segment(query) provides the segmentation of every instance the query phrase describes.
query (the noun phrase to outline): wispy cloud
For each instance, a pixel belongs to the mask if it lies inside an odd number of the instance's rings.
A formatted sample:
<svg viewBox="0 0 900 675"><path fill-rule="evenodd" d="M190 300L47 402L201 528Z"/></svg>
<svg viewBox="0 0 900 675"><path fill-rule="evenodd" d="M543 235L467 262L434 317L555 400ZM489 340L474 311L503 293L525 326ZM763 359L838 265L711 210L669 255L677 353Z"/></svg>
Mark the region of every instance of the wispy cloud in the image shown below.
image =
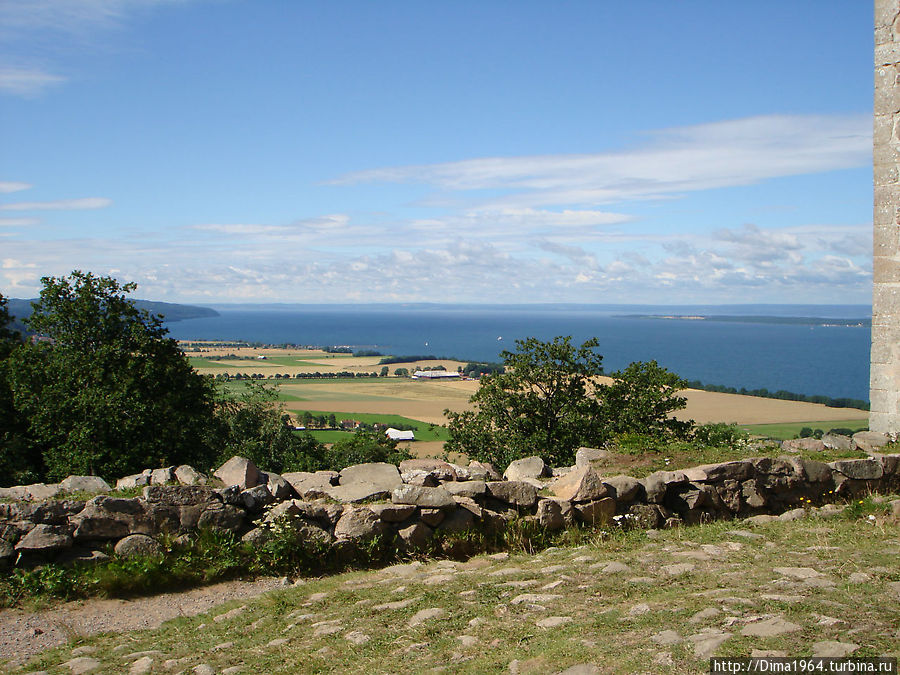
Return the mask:
<svg viewBox="0 0 900 675"><path fill-rule="evenodd" d="M67 78L32 68L2 67L0 71L0 93L3 93L26 98L36 97L51 87L65 82Z"/></svg>
<svg viewBox="0 0 900 675"><path fill-rule="evenodd" d="M29 226L39 224L41 220L33 218L0 218L0 226Z"/></svg>
<svg viewBox="0 0 900 675"><path fill-rule="evenodd" d="M661 130L648 133L649 141L640 147L621 151L590 154L484 158L447 163L367 170L347 174L333 181L334 185L370 182L425 183L450 191L501 190L509 194L491 201L490 207L536 208L549 205L592 206L635 200L672 197L689 192L754 183L773 178L864 166L871 158L871 120L869 115L836 116L814 115L769 115Z"/></svg>
<svg viewBox="0 0 900 675"><path fill-rule="evenodd" d="M32 187L32 185L23 182L9 181L0 181L0 194L4 194L11 193L28 189Z"/></svg>
<svg viewBox="0 0 900 675"><path fill-rule="evenodd" d="M19 202L4 204L0 204L0 211L22 211L45 210L83 210L100 209L108 207L112 204L112 200L105 198L98 198L87 198L71 199L37 202Z"/></svg>

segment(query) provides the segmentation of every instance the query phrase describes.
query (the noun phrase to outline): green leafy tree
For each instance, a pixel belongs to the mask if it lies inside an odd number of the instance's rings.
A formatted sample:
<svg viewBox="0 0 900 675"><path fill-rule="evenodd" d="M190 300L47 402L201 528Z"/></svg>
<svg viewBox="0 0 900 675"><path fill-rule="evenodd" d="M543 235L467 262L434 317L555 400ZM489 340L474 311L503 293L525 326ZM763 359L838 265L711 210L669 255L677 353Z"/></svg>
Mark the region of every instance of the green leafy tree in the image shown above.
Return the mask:
<svg viewBox="0 0 900 675"><path fill-rule="evenodd" d="M470 399L475 409L461 412L446 411L451 438L445 446L445 450L462 452L473 458L494 463L497 467L506 467L513 459L536 454L556 466L572 463L575 450L581 445L600 444L608 436L602 424L603 414L596 378L602 373L602 357L595 352L599 342L592 338L576 348L569 337L556 337L550 343L531 338L516 341L517 351L503 351L504 371L483 378L480 388Z"/></svg>
<svg viewBox="0 0 900 675"><path fill-rule="evenodd" d="M218 460L224 461L236 454L249 459L262 469L279 473L290 471L313 470L320 468L324 449L309 433L295 433L290 419L279 402L277 389L264 383L247 380L238 393L226 392L218 405L217 418L224 429L224 444Z"/></svg>
<svg viewBox="0 0 900 675"><path fill-rule="evenodd" d="M68 277L43 277L40 297L26 324L45 339L16 347L8 359L8 375L15 413L27 420L30 451L41 456L48 477L55 480L70 474L99 474L111 479L154 466L187 463L206 469L214 456L213 416L216 392L212 380L196 373L162 324L162 319L137 308L128 295L137 287L132 283L121 284L112 278L75 271Z"/></svg>
<svg viewBox="0 0 900 675"><path fill-rule="evenodd" d="M27 437L27 427L22 417L18 415L13 405L12 392L8 372L10 356L22 343L21 334L9 328L13 318L9 315L7 299L0 293L0 485L10 485L37 482L42 471L42 459L29 451L29 445Z"/></svg>
<svg viewBox="0 0 900 675"><path fill-rule="evenodd" d="M360 429L351 436L336 442L326 452L324 465L319 468L339 471L348 466L364 463L375 462L381 462L397 464L406 459L410 459L411 455L404 449L397 446L397 441L390 439L382 432Z"/></svg>
<svg viewBox="0 0 900 675"><path fill-rule="evenodd" d="M600 446L619 434L638 434L659 438L686 435L693 423L675 420L670 414L684 407L686 400L676 395L686 382L653 362L632 364L624 370L612 374L612 384L602 384L597 377L602 374L602 357L595 352L599 342L594 338L575 348L570 337L557 337L548 343L532 338L516 341L516 352L503 351L500 356L504 359L502 371L483 378L480 388L470 399L473 409L461 412L445 411L451 438L444 449L464 453L473 458L491 462L502 469L515 459L536 454L555 467L573 464L575 450L581 446Z"/></svg>
<svg viewBox="0 0 900 675"><path fill-rule="evenodd" d="M660 438L670 437L683 438L690 432L694 422L678 420L671 414L685 407L687 399L676 394L687 387L687 382L675 374L659 366L656 361L632 363L623 370L612 373L613 383L603 388L604 423L608 432L613 435L631 433Z"/></svg>

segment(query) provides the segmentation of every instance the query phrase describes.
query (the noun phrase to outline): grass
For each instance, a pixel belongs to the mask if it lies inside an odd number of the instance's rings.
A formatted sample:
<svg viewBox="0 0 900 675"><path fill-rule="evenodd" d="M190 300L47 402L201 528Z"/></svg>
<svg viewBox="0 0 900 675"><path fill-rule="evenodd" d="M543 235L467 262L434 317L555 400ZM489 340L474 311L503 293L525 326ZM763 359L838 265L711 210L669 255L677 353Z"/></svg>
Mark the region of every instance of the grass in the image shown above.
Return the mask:
<svg viewBox="0 0 900 675"><path fill-rule="evenodd" d="M721 656L749 656L753 649L778 650L792 656L810 656L817 641L834 640L859 645L853 656L897 656L900 615L897 594L900 527L885 505L867 497L840 518L768 523L746 533L746 525L722 522L659 532L652 538L645 532L584 532L570 544L529 553L513 551L509 557L480 555L463 562L445 560L310 579L295 587L269 593L254 600L224 605L204 615L176 619L155 630L79 638L8 672L70 672L61 665L71 658L73 647L88 647L104 673L127 672L132 661L126 654L153 650L154 672L163 672L163 661L177 658L176 670L188 672L203 662L219 671L232 666L242 673L417 673L441 670L456 673L505 673L515 660L518 673L554 673L579 663L595 663L605 672L707 673L709 655L697 653L696 642L712 630L728 636L714 654ZM743 633L771 616L795 624L799 629L770 637L754 637ZM775 568L810 568L820 575L807 582ZM411 621L422 609L443 609L442 618ZM213 620L239 605L245 609L229 619ZM664 644L662 631L672 631L672 644ZM550 617L559 617L556 627L542 627ZM710 610L705 618L693 618L702 610Z"/></svg>
<svg viewBox="0 0 900 675"><path fill-rule="evenodd" d="M349 419L368 424L382 423L390 427L413 426L416 440L425 441L444 441L449 440L449 431L444 427L434 425L421 421L398 415L371 413L335 413L324 411L307 411L314 416L327 416L334 414L339 422L344 419ZM353 435L354 431L319 430L309 429L311 435L321 442L331 443ZM305 410L292 410L296 417L301 420Z"/></svg>
<svg viewBox="0 0 900 675"><path fill-rule="evenodd" d="M801 430L805 427L813 429L820 429L826 432L834 428L849 428L855 432L868 429L868 418L859 419L803 422L771 424L741 425L741 428L745 429L752 434L780 440L785 440L798 437Z"/></svg>

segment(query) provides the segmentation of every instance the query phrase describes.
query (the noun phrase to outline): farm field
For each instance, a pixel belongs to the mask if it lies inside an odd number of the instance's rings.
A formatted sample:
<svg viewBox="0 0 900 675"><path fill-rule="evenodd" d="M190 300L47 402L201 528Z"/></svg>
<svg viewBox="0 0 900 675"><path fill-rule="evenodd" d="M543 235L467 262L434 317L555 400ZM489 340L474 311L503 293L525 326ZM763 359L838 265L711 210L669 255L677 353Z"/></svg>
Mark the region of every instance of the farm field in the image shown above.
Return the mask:
<svg viewBox="0 0 900 675"><path fill-rule="evenodd" d="M362 414L380 416L397 415L429 425L445 424L444 410L462 411L468 407L468 400L480 384L473 380L423 381L402 377L278 380L280 396L287 410L296 416L306 410L339 414L349 417ZM688 401L686 409L678 413L679 418L692 419L699 423L716 422L734 423L749 427L752 433L784 434L797 427L787 435L792 436L804 426L826 430L833 427L859 428L867 425L868 411L827 407L821 404L754 397L689 389L683 392ZM357 357L341 354L328 354L320 350L228 348L212 349L191 361L200 373L258 373L267 375L342 371L359 372L380 372L379 357ZM390 373L403 366L409 370L440 365L451 371L464 363L453 361L417 361L389 365ZM226 356L230 354L245 358L209 361L209 356ZM767 430L756 425L778 425ZM416 444L417 452L425 449L421 444Z"/></svg>

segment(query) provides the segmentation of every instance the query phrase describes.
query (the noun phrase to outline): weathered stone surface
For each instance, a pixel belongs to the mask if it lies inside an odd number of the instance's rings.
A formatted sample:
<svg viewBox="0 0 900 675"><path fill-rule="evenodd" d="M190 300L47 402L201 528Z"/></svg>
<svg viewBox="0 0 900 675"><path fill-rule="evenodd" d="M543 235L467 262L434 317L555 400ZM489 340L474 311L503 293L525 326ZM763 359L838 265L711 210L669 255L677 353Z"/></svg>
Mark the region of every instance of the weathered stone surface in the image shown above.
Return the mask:
<svg viewBox="0 0 900 675"><path fill-rule="evenodd" d="M23 500L31 498L28 491L24 486L14 486L12 487L8 487L0 488L0 499L19 500Z"/></svg>
<svg viewBox="0 0 900 675"><path fill-rule="evenodd" d="M25 535L15 546L15 550L44 553L50 552L71 547L73 543L73 537L66 527L58 525L38 524Z"/></svg>
<svg viewBox="0 0 900 675"><path fill-rule="evenodd" d="M594 469L590 466L579 466L567 474L552 481L549 486L549 490L558 498L576 503L594 501L608 496L608 490Z"/></svg>
<svg viewBox="0 0 900 675"><path fill-rule="evenodd" d="M681 471L659 471L650 474L640 481L644 488L648 503L662 503L668 490L669 486L688 482L686 477Z"/></svg>
<svg viewBox="0 0 900 675"><path fill-rule="evenodd" d="M368 539L385 532L386 526L370 509L364 507L346 509L335 526L334 536L339 539Z"/></svg>
<svg viewBox="0 0 900 675"><path fill-rule="evenodd" d="M60 489L67 492L84 492L105 493L111 491L111 487L103 479L98 476L70 476L59 483Z"/></svg>
<svg viewBox="0 0 900 675"><path fill-rule="evenodd" d="M170 485L166 486L149 486L144 488L143 497L149 503L160 503L179 506L196 505L219 501L217 494L212 488L200 485L189 486L185 485Z"/></svg>
<svg viewBox="0 0 900 675"><path fill-rule="evenodd" d="M501 476L491 462L480 462L473 459L467 467L470 475L469 480L475 480L490 481L501 480Z"/></svg>
<svg viewBox="0 0 900 675"><path fill-rule="evenodd" d="M548 530L555 531L563 529L568 525L572 523L574 511L570 502L558 499L549 499L543 498L538 501L536 517L539 524Z"/></svg>
<svg viewBox="0 0 900 675"><path fill-rule="evenodd" d="M527 478L534 479L540 479L548 474L547 466L541 457L533 456L512 461L503 474L504 479L510 481L521 481Z"/></svg>
<svg viewBox="0 0 900 675"><path fill-rule="evenodd" d="M206 476L199 472L189 465L179 465L174 471L175 479L182 485L188 486L203 485L207 482Z"/></svg>
<svg viewBox="0 0 900 675"><path fill-rule="evenodd" d="M141 534L134 534L123 538L117 542L114 550L116 554L122 557L147 556L153 556L162 553L162 548L155 538Z"/></svg>
<svg viewBox="0 0 900 675"><path fill-rule="evenodd" d="M433 529L420 521L398 531L398 535L405 548L410 550L423 549L427 546L434 533Z"/></svg>
<svg viewBox="0 0 900 675"><path fill-rule="evenodd" d="M368 482L355 482L345 485L340 485L328 488L324 491L327 496L337 501L347 503L355 503L369 500L384 499L389 499L391 490L383 486Z"/></svg>
<svg viewBox="0 0 900 675"><path fill-rule="evenodd" d="M383 522L401 522L412 516L416 511L415 505L401 504L372 504L367 507L380 518Z"/></svg>
<svg viewBox="0 0 900 675"><path fill-rule="evenodd" d="M717 482L727 480L733 480L742 481L752 477L754 468L750 462L744 461L731 461L719 463L704 465L683 470L684 475L691 481L708 482Z"/></svg>
<svg viewBox="0 0 900 675"><path fill-rule="evenodd" d="M832 481L832 470L827 464L818 461L801 458L791 458L790 461L794 466L797 473L803 480L814 483L828 483Z"/></svg>
<svg viewBox="0 0 900 675"><path fill-rule="evenodd" d="M347 467L340 472L339 479L339 486L345 486L359 483L370 484L378 487L382 490L389 492L402 483L399 470L396 466L386 463L367 463Z"/></svg>
<svg viewBox="0 0 900 675"><path fill-rule="evenodd" d="M590 502L585 504L575 504L574 508L580 519L589 524L596 525L604 525L610 523L615 513L616 505L614 500L610 498L604 498L599 500Z"/></svg>
<svg viewBox="0 0 900 675"><path fill-rule="evenodd" d="M167 467L165 468L159 468L152 470L150 478L150 485L164 485L175 481L175 467Z"/></svg>
<svg viewBox="0 0 900 675"><path fill-rule="evenodd" d="M802 626L788 621L780 617L774 617L749 624L742 629L741 633L743 636L764 637L771 637L802 630Z"/></svg>
<svg viewBox="0 0 900 675"><path fill-rule="evenodd" d="M339 477L338 472L328 471L320 471L316 472L291 472L281 475L293 488L298 495L303 498L314 498L327 496L325 490L336 484Z"/></svg>
<svg viewBox="0 0 900 675"><path fill-rule="evenodd" d="M448 512L443 520L440 524L437 529L441 531L452 532L461 532L471 528L475 523L475 517L471 511L465 508L461 508Z"/></svg>
<svg viewBox="0 0 900 675"><path fill-rule="evenodd" d="M266 479L265 486L275 500L280 501L294 497L295 493L290 483L280 475L273 472L267 472L262 476Z"/></svg>
<svg viewBox="0 0 900 675"><path fill-rule="evenodd" d="M453 481L457 480L457 473L453 466L447 462L436 459L421 458L423 459L413 459L401 461L399 467L401 474L413 471L422 471L440 481Z"/></svg>
<svg viewBox="0 0 900 675"><path fill-rule="evenodd" d="M42 501L56 498L62 491L60 484L51 484L37 483L24 486L27 493L27 498L33 501Z"/></svg>
<svg viewBox="0 0 900 675"><path fill-rule="evenodd" d="M146 472L143 473L135 474L121 478L116 481L116 490L125 490L150 485L150 474Z"/></svg>
<svg viewBox="0 0 900 675"><path fill-rule="evenodd" d="M861 648L858 644L836 641L819 641L812 644L812 657L844 658Z"/></svg>
<svg viewBox="0 0 900 675"><path fill-rule="evenodd" d="M224 483L225 486L236 485L242 490L258 485L260 482L260 474L258 469L254 463L247 459L239 456L235 456L231 458L215 471L213 475Z"/></svg>
<svg viewBox="0 0 900 675"><path fill-rule="evenodd" d="M663 512L660 506L655 504L634 504L629 507L627 512L631 517L631 524L635 527L643 529L654 529L662 527L667 517Z"/></svg>
<svg viewBox="0 0 900 675"><path fill-rule="evenodd" d="M203 507L201 514L198 520L198 527L202 529L207 528L223 531L230 530L238 530L242 528L246 521L246 514L242 509L228 504L214 502L210 502Z"/></svg>
<svg viewBox="0 0 900 675"><path fill-rule="evenodd" d="M73 536L77 539L116 539L132 534L152 534L153 528L144 503L137 499L126 499L98 496L88 501L81 512L69 519L75 528Z"/></svg>
<svg viewBox="0 0 900 675"><path fill-rule="evenodd" d="M430 487L435 487L441 483L435 476L428 472L420 470L414 470L401 473L401 479L403 483L419 486Z"/></svg>
<svg viewBox="0 0 900 675"><path fill-rule="evenodd" d="M481 505L472 498L463 496L454 496L453 498L458 508L460 508L470 511L476 519L480 519L483 513L483 509Z"/></svg>
<svg viewBox="0 0 900 675"><path fill-rule="evenodd" d="M856 480L877 480L883 477L883 467L880 461L876 459L851 459L847 460L840 460L827 464L834 470L842 474L848 478Z"/></svg>
<svg viewBox="0 0 900 675"><path fill-rule="evenodd" d="M741 485L742 502L751 508L763 508L767 503L766 497L755 480L746 480Z"/></svg>
<svg viewBox="0 0 900 675"><path fill-rule="evenodd" d="M330 545L333 540L332 535L326 530L314 522L301 519L293 522L292 525L297 534L298 540L306 544L307 546L324 550Z"/></svg>
<svg viewBox="0 0 900 675"><path fill-rule="evenodd" d="M789 439L782 442L782 450L786 452L797 453L795 452L806 451L819 452L824 451L825 446L822 440L809 437L807 438Z"/></svg>
<svg viewBox="0 0 900 675"><path fill-rule="evenodd" d="M641 492L642 488L641 482L632 477L625 475L618 475L603 479L603 483L607 487L608 495L616 500L620 505L629 503L638 498Z"/></svg>
<svg viewBox="0 0 900 675"><path fill-rule="evenodd" d="M610 453L606 450L584 447L580 447L575 452L576 467L587 466L591 466L595 464L601 464L610 457Z"/></svg>
<svg viewBox="0 0 900 675"><path fill-rule="evenodd" d="M455 508L456 504L451 494L442 487L422 487L413 485L401 484L394 489L391 494L391 501L395 504L409 504L422 507L439 508Z"/></svg>
<svg viewBox="0 0 900 675"><path fill-rule="evenodd" d="M890 439L886 434L873 431L861 431L854 434L852 438L853 446L865 452L869 452L876 451L889 443Z"/></svg>
<svg viewBox="0 0 900 675"><path fill-rule="evenodd" d="M487 491L488 495L508 504L521 507L530 508L537 503L537 488L527 483L519 481L492 481L486 483Z"/></svg>
<svg viewBox="0 0 900 675"><path fill-rule="evenodd" d="M458 482L449 482L442 484L442 487L453 496L461 496L475 498L486 494L487 490L484 480L467 480Z"/></svg>
<svg viewBox="0 0 900 675"><path fill-rule="evenodd" d="M847 450L851 450L853 441L852 441L851 437L839 434L825 434L822 438L823 445L826 449L847 451Z"/></svg>
<svg viewBox="0 0 900 675"><path fill-rule="evenodd" d="M438 508L420 508L419 517L422 522L434 528L438 526L446 517L446 511Z"/></svg>
<svg viewBox="0 0 900 675"><path fill-rule="evenodd" d="M258 511L267 505L272 503L276 500L269 490L267 484L264 483L247 489L241 492L241 505L249 511Z"/></svg>
<svg viewBox="0 0 900 675"><path fill-rule="evenodd" d="M102 667L102 662L92 657L81 656L69 660L63 663L62 666L68 668L71 675L84 675L92 672Z"/></svg>

